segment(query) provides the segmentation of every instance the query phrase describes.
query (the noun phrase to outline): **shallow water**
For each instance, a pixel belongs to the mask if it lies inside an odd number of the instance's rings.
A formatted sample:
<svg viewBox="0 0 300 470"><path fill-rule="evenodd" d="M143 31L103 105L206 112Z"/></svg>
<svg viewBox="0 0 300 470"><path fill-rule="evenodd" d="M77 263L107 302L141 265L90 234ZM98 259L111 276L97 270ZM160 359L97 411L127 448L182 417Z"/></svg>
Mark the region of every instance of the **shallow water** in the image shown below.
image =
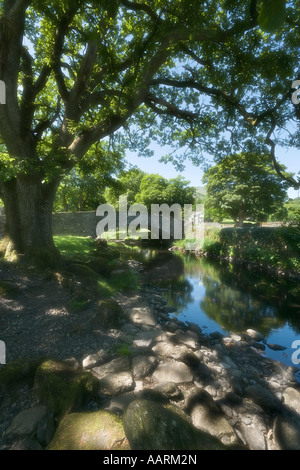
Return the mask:
<svg viewBox="0 0 300 470"><path fill-rule="evenodd" d="M289 365L300 366L300 309L299 286L290 282L276 280L234 265L210 261L186 255L166 254L162 252L151 253L151 259L147 272L146 278L150 282L157 284L162 288L169 305L176 309L174 314L180 321L197 323L207 333L217 331L226 335L232 333L241 334L249 328L255 329L264 335L265 350L264 355ZM271 344L282 346L285 350L273 350ZM300 372L296 378L300 378Z"/></svg>

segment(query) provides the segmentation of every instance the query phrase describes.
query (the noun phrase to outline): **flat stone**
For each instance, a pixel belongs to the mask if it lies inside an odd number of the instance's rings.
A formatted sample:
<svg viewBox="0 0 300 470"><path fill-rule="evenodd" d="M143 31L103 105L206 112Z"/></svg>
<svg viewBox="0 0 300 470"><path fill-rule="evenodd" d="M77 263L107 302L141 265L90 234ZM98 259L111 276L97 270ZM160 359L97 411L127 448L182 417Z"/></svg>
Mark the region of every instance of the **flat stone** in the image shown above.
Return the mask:
<svg viewBox="0 0 300 470"><path fill-rule="evenodd" d="M263 421L260 416L254 415L250 418L242 418L241 429L244 439L245 439L250 450L266 450L267 446L266 445L265 435L267 434L267 429Z"/></svg>
<svg viewBox="0 0 300 470"><path fill-rule="evenodd" d="M286 416L278 415L275 420L273 430L275 440L280 450L300 450L300 420L296 420Z"/></svg>
<svg viewBox="0 0 300 470"><path fill-rule="evenodd" d="M267 347L272 350L277 351L282 351L287 349L286 347L281 345L269 343L267 343Z"/></svg>
<svg viewBox="0 0 300 470"><path fill-rule="evenodd" d="M119 372L121 373L116 373L108 375L99 380L99 388L102 393L114 396L130 391L134 389L134 384L132 376L130 372Z"/></svg>
<svg viewBox="0 0 300 470"><path fill-rule="evenodd" d="M20 436L29 435L35 432L37 429L39 422L46 416L47 412L47 407L42 405L38 405L29 409L21 411L13 420L11 424L6 431L6 435L9 436L15 435Z"/></svg>
<svg viewBox="0 0 300 470"><path fill-rule="evenodd" d="M128 334L132 335L136 335L139 330L138 328L130 323L126 323L122 325L122 331L123 331Z"/></svg>
<svg viewBox="0 0 300 470"><path fill-rule="evenodd" d="M191 382L193 379L193 374L188 366L184 363L175 361L175 362L164 363L159 365L155 371L152 376L156 382L172 382L176 383Z"/></svg>
<svg viewBox="0 0 300 470"><path fill-rule="evenodd" d="M237 436L234 430L227 420L226 416L223 413L217 406L212 398L206 390L200 389L190 394L187 400L187 408L192 419L192 422L195 427L200 430L206 432L220 440L223 444L228 445L238 442Z"/></svg>
<svg viewBox="0 0 300 470"><path fill-rule="evenodd" d="M164 396L170 399L174 400L178 399L182 399L183 396L182 392L176 383L172 382L164 382L162 383L156 384L153 389L159 392Z"/></svg>
<svg viewBox="0 0 300 470"><path fill-rule="evenodd" d="M284 403L287 406L294 412L298 413L300 416L300 392L292 387L289 387L285 389L283 393Z"/></svg>
<svg viewBox="0 0 300 470"><path fill-rule="evenodd" d="M173 344L171 341L167 340L165 341L160 341L153 346L152 349L153 353L159 357L173 359L182 362L184 358L189 355L194 354L186 345L182 344ZM194 358L197 358L196 354Z"/></svg>
<svg viewBox="0 0 300 470"><path fill-rule="evenodd" d="M132 368L134 379L139 380L147 375L149 375L153 371L157 364L157 359L153 356L137 356L132 359Z"/></svg>
<svg viewBox="0 0 300 470"><path fill-rule="evenodd" d="M179 333L175 334L170 338L171 342L173 342L176 344L183 344L189 348L195 350L199 348L199 344L198 339L192 331L188 332L188 331L184 333Z"/></svg>
<svg viewBox="0 0 300 470"><path fill-rule="evenodd" d="M111 357L111 355L108 351L104 349L99 349L96 353L89 355L85 358L83 359L82 363L82 367L86 369L89 369L95 367L104 363L108 361Z"/></svg>
<svg viewBox="0 0 300 470"><path fill-rule="evenodd" d="M265 338L264 337L261 333L260 333L253 329L247 329L246 332L248 336L256 341L260 341Z"/></svg>
<svg viewBox="0 0 300 470"><path fill-rule="evenodd" d="M125 310L125 314L133 323L142 327L145 325L148 326L155 326L157 322L154 314L152 310L148 307L131 307L133 308L128 308Z"/></svg>
<svg viewBox="0 0 300 470"><path fill-rule="evenodd" d="M159 327L158 329L154 329L147 331L142 331L135 335L134 336L133 346L140 347L149 347L153 345L154 341L160 341L162 336L162 331Z"/></svg>
<svg viewBox="0 0 300 470"><path fill-rule="evenodd" d="M97 367L92 368L92 373L99 379L101 379L109 375L122 372L129 372L130 368L130 365L128 356L124 356L113 359L113 360L102 365Z"/></svg>
<svg viewBox="0 0 300 470"><path fill-rule="evenodd" d="M275 412L282 411L282 404L275 394L269 391L268 389L257 384L250 386L246 389L246 396L252 400L252 401L258 405L264 410L268 412Z"/></svg>

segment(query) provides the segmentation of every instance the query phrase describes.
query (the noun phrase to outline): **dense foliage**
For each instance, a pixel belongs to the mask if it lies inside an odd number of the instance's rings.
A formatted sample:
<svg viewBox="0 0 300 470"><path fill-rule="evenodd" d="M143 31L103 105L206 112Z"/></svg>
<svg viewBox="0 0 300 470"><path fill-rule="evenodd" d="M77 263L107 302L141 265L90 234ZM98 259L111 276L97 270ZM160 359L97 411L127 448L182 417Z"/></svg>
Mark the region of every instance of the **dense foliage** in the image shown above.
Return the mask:
<svg viewBox="0 0 300 470"><path fill-rule="evenodd" d="M183 208L184 204L194 204L195 200L195 188L189 186L189 182L180 176L171 179L167 179L158 174L146 173L138 169L134 168L122 174L119 180L119 185L114 188L110 188L105 192L106 201L116 207L118 206L119 198L122 194L126 196L128 205L139 203L144 205L151 210L151 204L161 204L165 203L169 205L178 204Z"/></svg>
<svg viewBox="0 0 300 470"><path fill-rule="evenodd" d="M205 208L209 210L216 219L231 218L236 225L242 226L245 219L249 219L256 222L266 221L270 213L278 220L282 220L286 214L284 207L284 203L287 199L287 184L279 178L266 155L260 156L253 153L231 155L223 159L216 165L210 168L206 173L204 177L207 192L205 202Z"/></svg>
<svg viewBox="0 0 300 470"><path fill-rule="evenodd" d="M300 268L300 230L296 227L283 227L227 228L219 230L221 231L214 230L211 237L208 232L204 245L204 250L209 256L218 257L242 261L246 263L252 263L263 267L287 270L299 272Z"/></svg>

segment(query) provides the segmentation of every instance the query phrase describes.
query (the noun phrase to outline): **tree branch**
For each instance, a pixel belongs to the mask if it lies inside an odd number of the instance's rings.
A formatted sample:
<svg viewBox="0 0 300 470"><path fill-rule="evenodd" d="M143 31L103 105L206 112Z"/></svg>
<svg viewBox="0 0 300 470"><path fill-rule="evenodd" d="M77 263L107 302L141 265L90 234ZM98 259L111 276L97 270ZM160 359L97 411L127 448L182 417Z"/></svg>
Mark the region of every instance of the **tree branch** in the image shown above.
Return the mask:
<svg viewBox="0 0 300 470"><path fill-rule="evenodd" d="M57 107L52 118L42 121L40 121L33 131L34 136L36 141L40 141L43 133L52 126L52 125L58 118L60 114L61 108L61 102L60 98L58 98L57 105Z"/></svg>
<svg viewBox="0 0 300 470"><path fill-rule="evenodd" d="M161 21L160 17L156 14L156 12L151 9L147 4L140 2L134 2L126 0L121 0L121 4L128 9L138 12L138 11L142 11L148 15L149 17L155 21Z"/></svg>
<svg viewBox="0 0 300 470"><path fill-rule="evenodd" d="M216 88L208 87L197 82L193 80L185 80L181 81L165 78L158 79L152 80L151 85L164 85L173 87L178 88L192 88L204 93L209 96L213 96L221 98L231 106L237 109L244 118L248 124L255 125L257 119L255 115L249 112L242 106L238 100L224 91Z"/></svg>
<svg viewBox="0 0 300 470"><path fill-rule="evenodd" d="M276 123L274 117L272 117L270 130L268 131L267 136L265 140L265 142L269 147L270 145L270 154L273 166L275 170L279 177L285 181L287 181L290 185L296 189L299 189L300 185L300 181L297 181L286 173L283 173L281 166L277 160L276 158L275 151L275 143L271 138L271 136L274 131L276 127Z"/></svg>
<svg viewBox="0 0 300 470"><path fill-rule="evenodd" d="M97 54L97 45L93 42L89 42L87 48L86 53L84 57L78 73L73 87L68 97L66 104L66 118L76 122L80 116L81 112L79 105L83 95L87 88L87 83L89 82L94 65L96 60Z"/></svg>
<svg viewBox="0 0 300 470"><path fill-rule="evenodd" d="M51 68L53 69L59 92L63 100L67 101L70 92L68 90L64 80L64 76L61 69L61 58L63 51L65 36L68 30L70 24L74 17L76 12L76 8L73 8L61 18L61 21L56 29L54 50L53 48L52 57Z"/></svg>
<svg viewBox="0 0 300 470"><path fill-rule="evenodd" d="M149 107L159 114L164 115L166 114L187 120L193 120L199 118L199 114L184 110L182 110L166 100L162 98L158 98L151 94L148 94L144 101ZM157 105L162 106L167 109L164 110L158 107Z"/></svg>

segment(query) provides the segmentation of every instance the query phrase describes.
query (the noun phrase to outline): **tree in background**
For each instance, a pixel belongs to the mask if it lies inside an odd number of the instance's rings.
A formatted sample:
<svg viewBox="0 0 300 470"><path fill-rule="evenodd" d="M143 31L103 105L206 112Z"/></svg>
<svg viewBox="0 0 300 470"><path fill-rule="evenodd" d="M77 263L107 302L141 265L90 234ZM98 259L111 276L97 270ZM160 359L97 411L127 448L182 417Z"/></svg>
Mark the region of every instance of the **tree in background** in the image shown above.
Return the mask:
<svg viewBox="0 0 300 470"><path fill-rule="evenodd" d="M112 204L117 209L119 202L119 198L123 195L127 197L127 201L128 207L136 202L135 196L139 192L140 188L141 182L146 173L139 169L135 167L125 171L121 172L119 178L113 187L108 187L105 192L104 196L107 203Z"/></svg>
<svg viewBox="0 0 300 470"><path fill-rule="evenodd" d="M161 204L165 203L169 205L178 204L183 208L184 204L194 204L195 200L195 188L189 186L189 181L186 181L183 177L179 176L168 180L157 174L146 174L141 181L139 192L135 195L136 202L143 204L150 209L152 204Z"/></svg>
<svg viewBox="0 0 300 470"><path fill-rule="evenodd" d="M260 156L253 153L242 153L229 156L225 158L219 163L208 170L204 176L204 181L206 185L207 194L204 206L213 211L212 214L220 220L224 218L232 218L236 226L243 226L244 221L247 219L254 221L265 221L270 214L276 214L280 221L286 214L284 204L287 199L287 190L288 184L279 178L266 155ZM284 166L280 169L284 173Z"/></svg>
<svg viewBox="0 0 300 470"><path fill-rule="evenodd" d="M292 83L299 78L299 0L286 3L282 0L213 0L207 3L196 0L163 1L159 0L89 0L3 0L0 4L0 79L6 83L6 105L0 104L0 194L5 206L7 229L1 252L7 257L20 253L33 262L41 260L48 264L59 258L52 236L52 210L56 192L61 182L86 155L95 153L97 144L110 136L126 131L126 147L148 155L147 144L153 139L178 149L180 153L166 156L180 166L186 157L194 162L200 164L206 151L211 155L224 155L254 146L260 152L267 153L277 172L282 173L276 160L275 145L285 139L285 144L299 147L299 128L289 126L300 117L299 105L292 103ZM297 181L289 179L290 185L298 185ZM287 126L292 132L282 134Z"/></svg>
<svg viewBox="0 0 300 470"><path fill-rule="evenodd" d="M287 215L286 220L290 225L300 227L300 197L296 197L298 198L291 199L286 203Z"/></svg>
<svg viewBox="0 0 300 470"><path fill-rule="evenodd" d="M127 202L128 206L137 203L144 204L149 211L152 204L167 204L170 206L174 204L178 204L183 208L184 204L195 204L195 188L189 186L189 182L180 176L169 180L158 174L148 174L137 168L133 168L121 175L119 181L119 185L116 185L115 188L108 188L105 193L106 201L117 208L120 196L127 196Z"/></svg>

